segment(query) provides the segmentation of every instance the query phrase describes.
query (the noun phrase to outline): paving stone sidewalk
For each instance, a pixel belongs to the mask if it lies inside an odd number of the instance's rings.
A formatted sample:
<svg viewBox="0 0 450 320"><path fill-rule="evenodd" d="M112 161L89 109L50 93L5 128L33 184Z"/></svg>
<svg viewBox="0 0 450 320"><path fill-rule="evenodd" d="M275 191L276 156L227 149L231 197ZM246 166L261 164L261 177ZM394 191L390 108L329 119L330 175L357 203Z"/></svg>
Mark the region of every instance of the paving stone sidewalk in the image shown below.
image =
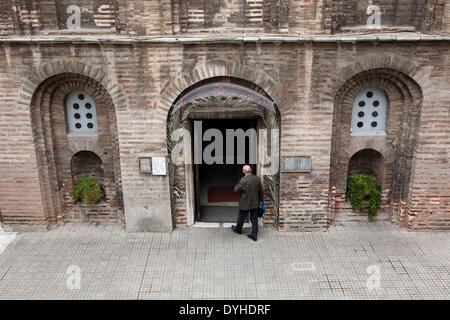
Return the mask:
<svg viewBox="0 0 450 320"><path fill-rule="evenodd" d="M333 226L326 232L303 233L279 232L271 228L261 228L258 242L253 242L244 235L237 235L225 228L177 228L171 234L157 233L127 233L116 225L69 224L47 232L8 234L0 235L0 247L7 247L0 254L0 299L450 299L450 232L410 232L387 223L353 223ZM78 270L80 275L79 290L76 285Z"/></svg>

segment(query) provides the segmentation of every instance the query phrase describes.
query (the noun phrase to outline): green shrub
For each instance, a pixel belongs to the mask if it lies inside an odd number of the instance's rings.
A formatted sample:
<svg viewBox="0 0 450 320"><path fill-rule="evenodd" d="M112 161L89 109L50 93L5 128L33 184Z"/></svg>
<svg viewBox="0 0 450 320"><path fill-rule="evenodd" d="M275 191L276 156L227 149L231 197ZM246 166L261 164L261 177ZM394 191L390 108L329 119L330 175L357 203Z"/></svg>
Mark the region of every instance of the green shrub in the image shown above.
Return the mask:
<svg viewBox="0 0 450 320"><path fill-rule="evenodd" d="M99 183L96 178L87 176L82 176L75 182L72 194L73 196L73 202L76 204L80 202L89 205L99 202L103 197L104 199L104 194L101 188Z"/></svg>
<svg viewBox="0 0 450 320"><path fill-rule="evenodd" d="M346 195L347 199L349 199L353 209L363 212L366 206L365 201L368 201L368 210L369 220L373 220L376 215L378 210L381 203L381 194L380 190L381 188L380 183L375 176L374 172L370 169L366 169L361 174L353 176L348 177L347 184L347 191Z"/></svg>

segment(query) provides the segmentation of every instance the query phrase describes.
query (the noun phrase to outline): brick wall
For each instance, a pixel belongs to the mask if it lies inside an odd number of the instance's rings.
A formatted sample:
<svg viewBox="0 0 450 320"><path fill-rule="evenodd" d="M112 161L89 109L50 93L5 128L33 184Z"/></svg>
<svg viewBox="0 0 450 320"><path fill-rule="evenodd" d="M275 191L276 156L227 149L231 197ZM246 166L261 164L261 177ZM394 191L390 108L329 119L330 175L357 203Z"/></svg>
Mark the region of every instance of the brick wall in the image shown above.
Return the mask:
<svg viewBox="0 0 450 320"><path fill-rule="evenodd" d="M52 225L67 219L81 220L70 208L70 160L75 150L90 149L100 156L105 166L105 175L111 182L109 201L113 219L125 220L130 231L171 230L173 220L176 225L186 225L186 213L184 170L177 172L180 190L173 217L169 189L169 177L139 173L138 156L168 156L166 127L169 109L178 96L200 81L216 77L233 77L245 80L264 90L279 107L281 121L280 156L306 155L312 158L312 171L308 173L280 173L280 221L268 215L267 222L277 223L279 230L322 230L334 221L359 218L343 204L349 159L358 151L367 148L379 151L384 156L383 210L378 217L412 229L448 229L450 224L448 179L445 174L448 170L449 85L448 42L373 42L253 41L236 43L222 42L210 43L200 40L190 44L128 40L121 43L122 36L159 36L230 33L326 34L340 32L336 22L342 18L351 27L355 11L334 11L346 1L226 1L211 7L210 2L164 1L105 1L114 8L113 13L105 9L102 19L111 20L107 15L115 15L111 25L75 31L60 30L62 10L51 1L41 1L35 8L31 2L10 0L0 6L0 34L30 35L62 32L70 37L60 43L1 41L0 48L0 208L4 223ZM97 97L105 131L100 136L103 142L72 142L65 138L63 100L68 89L83 87ZM386 91L389 100L387 136L381 140L366 137L355 139L348 135L352 97L366 85L381 87ZM415 14L409 21L426 31L448 33L447 8L442 1L427 1L422 15ZM107 35L116 34L115 42L77 42L76 38L92 32ZM19 4L32 15L36 9L39 18L25 19L7 8ZM80 1L81 6L87 8L85 19L93 19L100 2ZM54 111L41 114L40 110L46 105ZM121 189L123 193L124 218L121 215Z"/></svg>

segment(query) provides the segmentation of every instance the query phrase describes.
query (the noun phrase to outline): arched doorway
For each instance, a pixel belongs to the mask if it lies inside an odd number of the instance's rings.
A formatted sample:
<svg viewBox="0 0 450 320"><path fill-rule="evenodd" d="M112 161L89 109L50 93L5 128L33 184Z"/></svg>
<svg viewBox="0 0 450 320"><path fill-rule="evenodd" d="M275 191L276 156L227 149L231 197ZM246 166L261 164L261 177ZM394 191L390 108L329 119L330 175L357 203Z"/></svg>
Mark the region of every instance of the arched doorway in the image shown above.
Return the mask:
<svg viewBox="0 0 450 320"><path fill-rule="evenodd" d="M250 82L241 79L229 77L216 77L198 83L181 93L169 110L167 121L167 135L169 158L169 179L171 194L172 216L175 224L192 225L195 221L212 222L233 222L237 215L237 195L233 191L233 186L241 176L241 168L244 163L250 163L254 169L254 173L262 179L266 191L267 217L276 221L278 217L279 185L279 139L280 121L278 109L272 100L261 88ZM243 152L238 152L239 141L243 137Z"/></svg>

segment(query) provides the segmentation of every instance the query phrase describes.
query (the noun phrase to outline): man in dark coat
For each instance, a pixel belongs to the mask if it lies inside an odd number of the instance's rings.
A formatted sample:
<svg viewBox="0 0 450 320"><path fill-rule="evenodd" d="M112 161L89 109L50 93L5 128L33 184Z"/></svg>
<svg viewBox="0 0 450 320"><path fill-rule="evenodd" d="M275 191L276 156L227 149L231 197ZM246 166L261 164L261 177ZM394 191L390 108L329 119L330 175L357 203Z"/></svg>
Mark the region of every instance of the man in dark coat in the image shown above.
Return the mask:
<svg viewBox="0 0 450 320"><path fill-rule="evenodd" d="M257 239L258 225L257 208L260 202L263 201L263 187L259 178L251 173L252 169L249 165L244 165L242 171L244 175L239 181L234 188L234 191L240 193L239 208L239 213L236 226L231 227L234 232L241 234L242 232L242 228L246 216L250 213L250 220L252 224L252 233L248 237L256 242Z"/></svg>

